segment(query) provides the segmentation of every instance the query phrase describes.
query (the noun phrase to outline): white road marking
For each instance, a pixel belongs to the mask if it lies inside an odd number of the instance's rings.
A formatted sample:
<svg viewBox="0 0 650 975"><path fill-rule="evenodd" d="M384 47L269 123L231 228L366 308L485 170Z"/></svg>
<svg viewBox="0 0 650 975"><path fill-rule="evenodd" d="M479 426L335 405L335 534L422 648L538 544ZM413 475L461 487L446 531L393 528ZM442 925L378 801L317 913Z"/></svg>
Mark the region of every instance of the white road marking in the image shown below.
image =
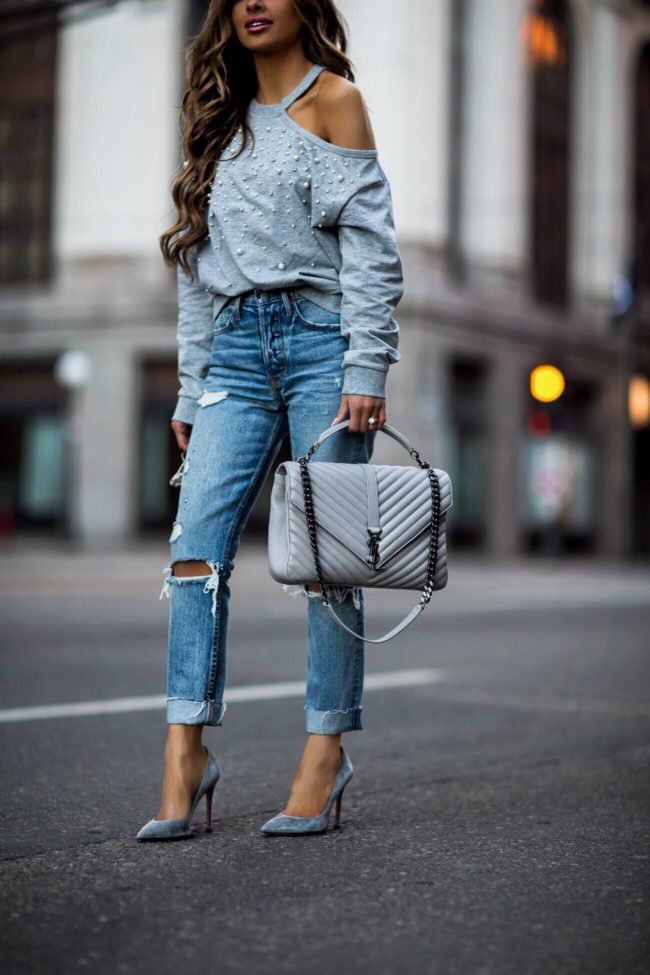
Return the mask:
<svg viewBox="0 0 650 975"><path fill-rule="evenodd" d="M125 713L160 709L165 707L167 698L163 695L143 696L48 705L11 708L0 710L0 723L4 723L106 714ZM418 668L365 675L364 690L378 690L438 683L442 682L444 671L434 668ZM226 702L247 702L280 699L290 697L299 697L305 694L305 681L293 681L231 687L224 696Z"/></svg>

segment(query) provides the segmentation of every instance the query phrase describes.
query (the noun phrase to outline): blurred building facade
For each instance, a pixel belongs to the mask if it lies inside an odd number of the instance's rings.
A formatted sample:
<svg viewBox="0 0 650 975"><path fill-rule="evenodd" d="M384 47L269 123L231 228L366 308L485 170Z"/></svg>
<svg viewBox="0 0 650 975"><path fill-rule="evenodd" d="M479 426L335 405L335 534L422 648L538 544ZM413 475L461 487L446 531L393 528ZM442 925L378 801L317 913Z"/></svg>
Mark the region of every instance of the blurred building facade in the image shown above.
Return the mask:
<svg viewBox="0 0 650 975"><path fill-rule="evenodd" d="M629 425L628 379L650 374L650 3L637 0L412 0L397 12L393 0L340 0L351 38L350 55L370 113L384 169L390 179L406 288L398 313L402 359L388 374L388 421L406 433L425 457L451 473L455 491L449 543L498 557L538 550L624 556L650 553L650 435L647 423ZM178 499L167 480L181 461L168 426L177 391L174 276L163 264L157 237L173 220L169 185L177 165L184 48L205 10L200 0L124 0L120 4L81 3L56 22L50 11L1 16L0 185L0 537L55 534L98 547L168 530ZM554 404L539 404L529 393L529 372L542 362L555 364L565 376L565 391ZM379 435L377 460L406 463L404 452ZM264 527L268 484L250 522Z"/></svg>

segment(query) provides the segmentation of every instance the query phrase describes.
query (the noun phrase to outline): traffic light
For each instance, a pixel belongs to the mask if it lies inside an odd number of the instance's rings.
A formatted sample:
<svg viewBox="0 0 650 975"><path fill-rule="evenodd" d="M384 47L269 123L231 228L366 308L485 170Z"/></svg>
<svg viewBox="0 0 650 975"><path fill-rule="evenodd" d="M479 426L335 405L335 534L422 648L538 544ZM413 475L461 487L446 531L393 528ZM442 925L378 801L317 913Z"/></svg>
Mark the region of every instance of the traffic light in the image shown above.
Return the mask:
<svg viewBox="0 0 650 975"><path fill-rule="evenodd" d="M527 429L530 436L537 438L542 438L548 436L552 428L552 422L550 414L548 410L541 408L534 408L528 413L527 422Z"/></svg>
<svg viewBox="0 0 650 975"><path fill-rule="evenodd" d="M565 388L565 379L562 370L547 362L538 365L531 369L529 380L530 393L536 403L529 411L527 417L527 431L530 436L538 439L546 437L551 433L557 419L556 401L560 398Z"/></svg>
<svg viewBox="0 0 650 975"><path fill-rule="evenodd" d="M565 381L564 376L558 368L548 363L544 363L537 366L531 370L530 377L530 392L534 399L545 403L552 402L560 397L565 388Z"/></svg>

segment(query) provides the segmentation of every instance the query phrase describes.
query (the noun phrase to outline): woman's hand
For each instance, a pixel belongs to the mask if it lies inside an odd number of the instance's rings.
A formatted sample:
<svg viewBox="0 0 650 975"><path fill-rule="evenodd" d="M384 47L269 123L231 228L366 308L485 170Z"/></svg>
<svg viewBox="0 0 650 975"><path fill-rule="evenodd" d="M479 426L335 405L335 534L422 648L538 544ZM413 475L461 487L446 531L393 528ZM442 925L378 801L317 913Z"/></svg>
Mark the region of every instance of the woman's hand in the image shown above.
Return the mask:
<svg viewBox="0 0 650 975"><path fill-rule="evenodd" d="M189 444L192 429L192 425L186 423L178 420L174 420L170 423L178 445L181 452L186 451Z"/></svg>
<svg viewBox="0 0 650 975"><path fill-rule="evenodd" d="M385 398L343 393L338 412L332 423L337 423L345 419L349 412L350 422L347 432L371 432L381 429L386 422ZM369 425L367 420L371 417L375 417L379 422Z"/></svg>

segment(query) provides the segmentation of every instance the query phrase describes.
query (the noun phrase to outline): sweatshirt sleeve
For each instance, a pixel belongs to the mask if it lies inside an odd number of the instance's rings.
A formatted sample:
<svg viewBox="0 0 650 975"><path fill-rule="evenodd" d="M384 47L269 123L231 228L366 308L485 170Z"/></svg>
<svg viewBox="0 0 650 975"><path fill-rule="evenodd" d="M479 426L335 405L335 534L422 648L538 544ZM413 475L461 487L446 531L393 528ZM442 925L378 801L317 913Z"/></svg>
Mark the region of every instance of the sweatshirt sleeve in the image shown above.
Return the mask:
<svg viewBox="0 0 650 975"><path fill-rule="evenodd" d="M390 185L376 157L371 164L362 168L361 184L346 201L338 216L338 237L342 263L340 273L341 299L341 332L350 342L343 359L344 373L343 393L384 397L386 378L389 367L401 359L398 349L399 327L392 315L403 294L403 270L395 233Z"/></svg>
<svg viewBox="0 0 650 975"><path fill-rule="evenodd" d="M198 275L197 251L194 247L188 255L188 262L195 276L193 282L181 267L177 265L178 315L177 320L178 376L180 384L177 402L172 419L193 424L198 405L197 401L203 390L203 381L208 371L212 344L212 296L205 288Z"/></svg>

